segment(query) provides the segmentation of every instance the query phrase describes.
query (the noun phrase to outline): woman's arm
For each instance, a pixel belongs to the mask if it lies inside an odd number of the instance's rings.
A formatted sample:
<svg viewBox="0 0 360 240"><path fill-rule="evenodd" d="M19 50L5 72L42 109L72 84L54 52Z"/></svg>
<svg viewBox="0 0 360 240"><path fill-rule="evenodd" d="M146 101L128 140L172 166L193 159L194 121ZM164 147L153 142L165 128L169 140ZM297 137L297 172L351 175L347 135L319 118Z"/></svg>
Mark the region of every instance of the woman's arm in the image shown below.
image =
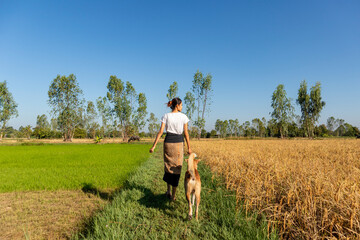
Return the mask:
<svg viewBox="0 0 360 240"><path fill-rule="evenodd" d="M153 153L156 146L160 138L164 131L165 127L165 123L162 123L159 131L157 135L153 145L151 149L150 148L150 153Z"/></svg>
<svg viewBox="0 0 360 240"><path fill-rule="evenodd" d="M188 123L184 124L184 132L185 138L187 145L188 149L188 153L191 154L192 152L190 146L189 136L188 131L188 124L186 124Z"/></svg>

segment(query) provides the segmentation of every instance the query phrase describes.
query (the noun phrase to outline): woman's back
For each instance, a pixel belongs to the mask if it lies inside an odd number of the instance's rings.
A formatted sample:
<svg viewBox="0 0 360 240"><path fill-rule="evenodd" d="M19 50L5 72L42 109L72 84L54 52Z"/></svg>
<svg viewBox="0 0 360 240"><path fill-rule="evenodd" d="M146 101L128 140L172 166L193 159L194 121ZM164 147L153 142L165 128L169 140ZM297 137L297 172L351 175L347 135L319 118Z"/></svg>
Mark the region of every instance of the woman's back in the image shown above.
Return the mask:
<svg viewBox="0 0 360 240"><path fill-rule="evenodd" d="M189 121L188 117L184 114L180 112L173 113L171 112L169 113L167 113L162 117L161 122L163 122L165 124L165 128L166 132L176 134L183 134L184 128L184 124L188 123Z"/></svg>

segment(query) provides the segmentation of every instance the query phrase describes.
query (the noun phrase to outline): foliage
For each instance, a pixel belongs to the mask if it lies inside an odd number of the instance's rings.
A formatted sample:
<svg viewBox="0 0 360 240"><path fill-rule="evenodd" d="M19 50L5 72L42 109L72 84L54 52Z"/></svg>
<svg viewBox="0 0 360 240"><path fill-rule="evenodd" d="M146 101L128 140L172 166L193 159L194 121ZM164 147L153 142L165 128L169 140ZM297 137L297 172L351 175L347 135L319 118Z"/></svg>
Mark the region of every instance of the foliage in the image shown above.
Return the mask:
<svg viewBox="0 0 360 240"><path fill-rule="evenodd" d="M189 131L189 136L190 138L194 138L198 137L199 128L195 126L190 126L189 130L188 133Z"/></svg>
<svg viewBox="0 0 360 240"><path fill-rule="evenodd" d="M308 137L313 137L315 124L320 116L320 112L325 105L325 101L322 101L321 92L321 85L318 81L315 86L311 87L309 95L307 88L307 84L305 79L300 85L298 92L298 97L297 102L300 106L302 115L301 119L305 129L306 129L306 133Z"/></svg>
<svg viewBox="0 0 360 240"><path fill-rule="evenodd" d="M50 125L48 121L47 122L47 117L44 113L43 115L39 115L37 116L36 127L35 127L33 132L32 133L33 136L38 139L50 138Z"/></svg>
<svg viewBox="0 0 360 240"><path fill-rule="evenodd" d="M205 127L205 115L206 111L209 111L209 106L211 98L212 86L212 78L211 74L208 74L204 77L202 73L198 70L197 71L194 75L193 83L192 88L192 92L194 96L195 107L195 111L197 114L197 116L195 120L194 125L198 127L199 131L198 134L198 138L200 138L202 129Z"/></svg>
<svg viewBox="0 0 360 240"><path fill-rule="evenodd" d="M110 134L108 122L112 122L112 119L111 108L108 101L106 97L99 97L96 101L96 103L97 109L102 121L101 134L103 136L108 135Z"/></svg>
<svg viewBox="0 0 360 240"><path fill-rule="evenodd" d="M148 123L148 127L149 133L152 139L153 138L154 138L157 132L160 128L160 124L158 118L156 118L154 113L150 113L150 116L148 120L147 119Z"/></svg>
<svg viewBox="0 0 360 240"><path fill-rule="evenodd" d="M286 92L284 88L284 85L280 84L279 84L274 92L273 91L271 107L274 109L271 115L276 121L278 125L280 131L280 135L281 137L282 138L287 135L288 131L288 126L292 119L294 114L294 108L291 103L291 99L286 97Z"/></svg>
<svg viewBox="0 0 360 240"><path fill-rule="evenodd" d="M215 124L215 129L219 134L221 137L225 138L227 135L228 128L229 122L227 120L223 121L222 121L219 119L218 118Z"/></svg>
<svg viewBox="0 0 360 240"><path fill-rule="evenodd" d="M49 98L49 104L52 108L52 112L56 117L58 122L58 126L63 134L65 141L71 141L74 135L75 128L81 123L83 108L83 100L81 99L82 95L82 90L81 90L74 74L71 74L67 77L58 75L52 82L49 88L48 94Z"/></svg>
<svg viewBox="0 0 360 240"><path fill-rule="evenodd" d="M11 92L9 92L6 81L2 82L0 82L0 140L2 139L4 132L6 129L6 125L9 120L13 117L17 117L18 116L17 107L18 106L14 100L12 95Z"/></svg>
<svg viewBox="0 0 360 240"><path fill-rule="evenodd" d="M103 138L100 136L96 136L95 141L96 144L99 144Z"/></svg>
<svg viewBox="0 0 360 240"><path fill-rule="evenodd" d="M141 93L138 96L134 88L130 82L126 82L125 86L121 79L111 75L107 86L108 90L107 97L109 101L113 104L112 112L119 121L120 130L121 130L124 141L132 133L128 131L138 132L145 124L146 111L147 107L145 94ZM138 105L138 107L135 112L135 106ZM135 99L137 99L137 103L136 105ZM113 125L116 127L116 124Z"/></svg>
<svg viewBox="0 0 360 240"><path fill-rule="evenodd" d="M73 137L76 138L80 139L84 139L88 136L87 135L86 129L78 127L76 127L74 131Z"/></svg>
<svg viewBox="0 0 360 240"><path fill-rule="evenodd" d="M22 125L19 129L20 134L21 133L20 137L27 137L25 138L30 139L31 136L33 131L32 130L31 126L29 125L28 125L24 127Z"/></svg>
<svg viewBox="0 0 360 240"><path fill-rule="evenodd" d="M170 86L168 90L168 94L167 92L166 97L167 97L170 102L173 98L178 97L177 95L178 93L178 84L175 80Z"/></svg>
<svg viewBox="0 0 360 240"><path fill-rule="evenodd" d="M186 106L186 114L189 119L192 120L193 116L194 113L196 108L195 107L195 98L193 93L191 92L187 92L185 98L184 97L184 102Z"/></svg>
<svg viewBox="0 0 360 240"><path fill-rule="evenodd" d="M146 97L144 93L140 93L138 96L137 100L138 102L138 107L134 116L134 119L133 124L135 127L135 133L138 134L140 130L144 127L146 123L147 109L147 101Z"/></svg>

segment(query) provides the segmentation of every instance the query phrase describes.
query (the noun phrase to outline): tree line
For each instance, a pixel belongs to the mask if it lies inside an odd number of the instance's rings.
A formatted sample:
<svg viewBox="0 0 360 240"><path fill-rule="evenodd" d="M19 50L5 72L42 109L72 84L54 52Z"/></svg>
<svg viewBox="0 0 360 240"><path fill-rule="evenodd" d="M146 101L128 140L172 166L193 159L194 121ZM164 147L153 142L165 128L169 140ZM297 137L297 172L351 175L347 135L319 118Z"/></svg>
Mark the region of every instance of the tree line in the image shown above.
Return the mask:
<svg viewBox="0 0 360 240"><path fill-rule="evenodd" d="M0 83L0 141L4 135L7 137L32 138L62 138L66 141L70 141L74 138L95 138L96 136L107 137L120 137L124 140L133 135L148 136L153 137L159 129L160 125L159 119L152 112L147 119L148 114L147 109L147 99L144 93L137 93L134 87L129 81L124 82L116 76L110 76L107 86L107 91L106 96L101 96L97 98L95 103L84 99L83 94L75 75L71 74L68 76L57 75L51 82L48 92L48 103L51 109L51 117L49 120L46 114L38 115L35 128L29 125L21 127L17 130L6 125L10 119L18 116L17 105L12 95L8 90L6 81ZM186 112L190 119L194 119L194 125L195 135L200 138L205 126L205 118L208 108L212 90L211 85L212 77L209 73L205 76L198 70L195 74L191 90L187 92L184 98L186 106ZM169 100L178 96L178 85L175 81L170 87L166 96ZM143 131L146 124L148 125L148 132Z"/></svg>
<svg viewBox="0 0 360 240"><path fill-rule="evenodd" d="M58 75L51 82L48 92L48 103L51 109L51 116L49 120L46 114L38 115L35 128L29 125L21 127L17 130L6 125L11 118L18 116L17 105L12 95L8 90L6 81L0 83L0 140L4 135L8 137L31 138L62 138L66 141L70 141L74 138L95 138L96 136L112 138L119 137L125 140L130 136L135 135L154 137L160 127L160 120L151 112L148 117L147 106L147 99L144 92L138 93L129 81L125 82L113 75L109 77L106 96L99 96L95 102L85 100L81 89L75 75L71 74L67 76ZM192 85L183 98L185 106L184 111L191 121L189 127L190 138L227 137L305 137L352 136L359 136L360 132L358 128L347 123L342 119L337 119L333 117L329 117L326 124L317 125L320 114L325 105L321 95L321 83L317 83L309 89L305 80L300 83L296 104L300 107L301 115L299 116L294 113L295 108L290 97L288 97L283 84L277 86L271 97L271 106L274 110L269 113L271 119L255 118L240 124L238 119L222 120L218 118L213 129L208 133L205 129L206 119L210 110L213 89L212 84L212 74L203 74L198 69L193 77ZM178 96L179 85L175 80L169 87L165 97L169 101ZM147 131L144 129L147 124Z"/></svg>
<svg viewBox="0 0 360 240"><path fill-rule="evenodd" d="M270 114L272 119L267 120L264 118L255 118L250 121L246 121L240 125L238 119L222 120L218 119L215 124L215 129L218 137L278 137L282 138L287 137L307 137L311 138L316 137L343 136L347 136L352 137L360 135L360 132L358 128L347 123L342 119L336 119L333 117L329 117L326 124L316 125L320 116L320 114L326 103L322 100L321 93L321 85L319 81L309 89L305 80L300 83L296 102L300 108L301 112L300 116L295 115L294 111L295 107L292 103L292 99L288 98L283 84L278 85L272 95L271 104L273 110Z"/></svg>

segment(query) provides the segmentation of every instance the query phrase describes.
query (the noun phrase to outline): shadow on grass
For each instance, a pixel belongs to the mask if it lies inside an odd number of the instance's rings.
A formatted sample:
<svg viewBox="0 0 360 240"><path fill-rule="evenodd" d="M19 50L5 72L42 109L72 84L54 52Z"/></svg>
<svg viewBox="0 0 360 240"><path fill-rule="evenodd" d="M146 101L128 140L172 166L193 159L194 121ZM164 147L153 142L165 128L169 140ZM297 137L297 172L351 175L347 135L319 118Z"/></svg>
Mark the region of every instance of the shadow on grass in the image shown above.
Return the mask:
<svg viewBox="0 0 360 240"><path fill-rule="evenodd" d="M115 198L114 197L119 190L120 189L118 189L114 191L108 192L102 191L97 188L91 183L83 183L83 186L81 190L85 193L89 193L99 197L104 200L111 201Z"/></svg>
<svg viewBox="0 0 360 240"><path fill-rule="evenodd" d="M167 209L173 208L166 203L170 201L166 196L164 192L164 194L154 194L150 189L143 186L134 184L132 183L128 183L126 187L128 189L136 189L144 193L144 196L142 197L138 200L139 204L140 204L148 208L155 208L163 211L163 212Z"/></svg>

